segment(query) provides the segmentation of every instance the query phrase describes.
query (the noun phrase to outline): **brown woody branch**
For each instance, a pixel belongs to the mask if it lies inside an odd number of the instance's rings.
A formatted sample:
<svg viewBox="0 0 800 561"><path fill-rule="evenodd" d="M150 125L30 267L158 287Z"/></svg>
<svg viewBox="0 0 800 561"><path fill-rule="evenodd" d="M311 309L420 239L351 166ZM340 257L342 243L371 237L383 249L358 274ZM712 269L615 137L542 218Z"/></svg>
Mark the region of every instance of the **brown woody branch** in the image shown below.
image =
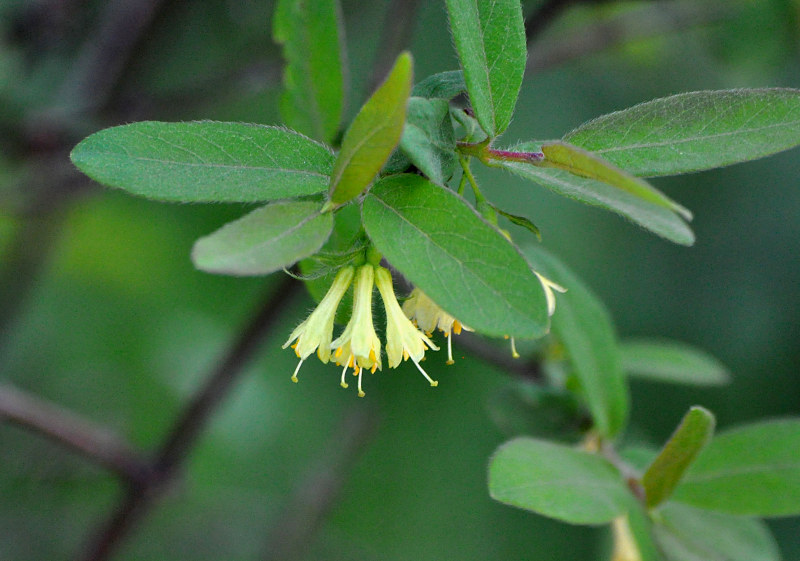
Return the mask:
<svg viewBox="0 0 800 561"><path fill-rule="evenodd" d="M35 431L56 442L111 470L127 481L135 483L144 481L149 477L150 468L142 454L135 450L121 438L104 427L96 425L72 412L40 399L4 383L0 388L0 421L5 421Z"/></svg>
<svg viewBox="0 0 800 561"><path fill-rule="evenodd" d="M186 406L153 461L150 476L143 481L130 485L122 502L96 530L87 545L84 554L79 558L87 561L100 561L109 559L153 505L163 494L179 473L184 463L219 403L225 398L281 315L290 304L302 285L289 277L284 277L272 291L207 378L205 383Z"/></svg>

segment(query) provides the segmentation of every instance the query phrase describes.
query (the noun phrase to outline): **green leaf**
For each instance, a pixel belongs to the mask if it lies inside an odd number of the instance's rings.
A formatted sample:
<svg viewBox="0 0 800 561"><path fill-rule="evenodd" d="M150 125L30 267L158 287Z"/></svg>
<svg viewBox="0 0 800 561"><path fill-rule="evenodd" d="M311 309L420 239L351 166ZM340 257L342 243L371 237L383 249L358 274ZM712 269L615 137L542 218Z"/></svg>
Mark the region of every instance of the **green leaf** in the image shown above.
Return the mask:
<svg viewBox="0 0 800 561"><path fill-rule="evenodd" d="M337 134L343 110L344 89L341 35L340 10L337 0L278 0L273 17L273 38L282 45L286 66L284 70L284 90L280 104L281 116L290 127L318 140L330 143Z"/></svg>
<svg viewBox="0 0 800 561"><path fill-rule="evenodd" d="M691 408L653 462L649 466L643 477L642 482L646 495L646 504L648 508L653 508L663 502L670 496L686 470L709 441L714 431L715 419L712 413L701 407L696 406Z"/></svg>
<svg viewBox="0 0 800 561"><path fill-rule="evenodd" d="M607 183L631 194L645 201L670 210L677 213L687 220L692 220L692 215L690 211L670 199L647 182L629 174L597 156L580 148L561 141L543 143L541 149L545 156L544 165L549 165L568 171L573 174Z"/></svg>
<svg viewBox="0 0 800 561"><path fill-rule="evenodd" d="M452 175L457 159L455 151L455 141L448 101L441 99L427 99L416 97L410 97L408 105L407 120L400 143L400 147L414 165L434 182L443 185Z"/></svg>
<svg viewBox="0 0 800 561"><path fill-rule="evenodd" d="M564 140L597 154L632 174L642 176L669 175L704 170L755 159L797 146L800 142L800 90L774 88L692 92L654 100L603 116L582 125L565 136Z"/></svg>
<svg viewBox="0 0 800 561"><path fill-rule="evenodd" d="M560 194L581 202L603 208L615 212L650 231L670 241L683 245L692 245L695 239L692 230L680 217L670 210L653 204L607 183L577 176L564 170L537 166L525 163L497 161L497 165L506 169L522 177L538 183ZM516 151L539 151L542 143L534 142L526 142L510 149Z"/></svg>
<svg viewBox="0 0 800 561"><path fill-rule="evenodd" d="M452 34L464 73L464 78L474 112L484 131L492 138L504 132L510 122L524 74L527 53L523 18L519 0L446 0Z"/></svg>
<svg viewBox="0 0 800 561"><path fill-rule="evenodd" d="M777 546L766 525L760 520L733 516L702 510L674 503L666 503L655 515L654 533L659 546L663 550L668 561L780 561L781 557Z"/></svg>
<svg viewBox="0 0 800 561"><path fill-rule="evenodd" d="M536 271L567 289L566 293L557 295L555 312L552 318L552 332L564 346L566 354L582 389L597 430L605 437L614 437L625 427L629 406L628 389L621 365L615 330L610 316L602 303L578 277L563 264L539 247L528 247L523 252Z"/></svg>
<svg viewBox="0 0 800 561"><path fill-rule="evenodd" d="M448 189L436 185L417 175L406 174L386 178L377 183L368 193L362 205L362 215L364 226L372 242L390 263L448 313L475 330L492 336L542 337L548 330L547 307L543 287L519 251L496 228L485 221L460 197Z"/></svg>
<svg viewBox="0 0 800 561"><path fill-rule="evenodd" d="M278 202L261 207L239 219L227 224L215 232L196 241L192 253L192 260L197 268L206 272L236 275L265 275L289 266L317 251L329 237L333 226L333 218L331 213L320 214L318 202Z"/></svg>
<svg viewBox="0 0 800 561"><path fill-rule="evenodd" d="M623 369L632 377L658 381L706 386L727 384L731 379L725 366L702 350L680 342L664 340L635 339L623 341L620 345L622 356Z"/></svg>
<svg viewBox="0 0 800 561"><path fill-rule="evenodd" d="M466 92L466 85L464 81L464 76L461 70L438 73L430 76L415 85L411 94L413 96L427 98L436 98L449 100L456 96Z"/></svg>
<svg viewBox="0 0 800 561"><path fill-rule="evenodd" d="M786 516L800 514L800 419L783 420L762 422L727 431L714 438L693 464L675 491L674 500L702 508L733 514L760 516Z"/></svg>
<svg viewBox="0 0 800 561"><path fill-rule="evenodd" d="M330 183L330 198L332 203L337 205L345 203L360 195L373 180L400 140L403 131L406 115L406 108L413 78L411 54L404 52L398 58L393 68L384 82L360 110L344 136L341 149L336 161Z"/></svg>
<svg viewBox="0 0 800 561"><path fill-rule="evenodd" d="M514 224L530 231L541 241L541 233L538 227L531 221L527 218L523 216L514 215L503 210L496 206L489 203L492 209L499 214L507 219Z"/></svg>
<svg viewBox="0 0 800 561"><path fill-rule="evenodd" d="M576 449L542 440L522 437L507 442L496 451L489 463L489 491L492 498L500 502L573 524L605 524L626 511L630 500L630 494L618 470L600 456Z"/></svg>
<svg viewBox="0 0 800 561"><path fill-rule="evenodd" d="M203 121L178 123L142 122L105 129L86 138L72 150L71 159L79 169L100 183L153 199L184 202L256 202L295 197L323 192L328 184L334 158L328 148L295 132L280 128L257 125Z"/></svg>

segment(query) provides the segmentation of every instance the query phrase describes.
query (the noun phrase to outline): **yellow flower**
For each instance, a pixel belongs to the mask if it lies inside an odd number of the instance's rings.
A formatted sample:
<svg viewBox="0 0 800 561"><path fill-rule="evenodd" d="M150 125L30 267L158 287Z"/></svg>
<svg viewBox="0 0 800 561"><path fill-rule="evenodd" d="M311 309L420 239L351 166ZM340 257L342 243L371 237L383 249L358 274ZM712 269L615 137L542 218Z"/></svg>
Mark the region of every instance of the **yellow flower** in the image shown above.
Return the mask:
<svg viewBox="0 0 800 561"><path fill-rule="evenodd" d="M386 342L386 352L390 368L395 368L404 360L411 359L417 368L429 382L431 386L437 386L438 382L433 380L419 364L428 348L438 351L438 348L427 336L414 326L404 313L396 299L392 283L391 273L383 267L377 267L375 273L375 281L384 303L387 319Z"/></svg>
<svg viewBox="0 0 800 561"><path fill-rule="evenodd" d="M554 314L556 305L556 298L553 290L564 293L568 290L540 274L536 272L534 272L544 288L548 310L548 316L552 316Z"/></svg>
<svg viewBox="0 0 800 561"><path fill-rule="evenodd" d="M448 314L418 288L414 288L410 296L403 305L402 309L406 316L412 320L418 327L430 337L435 329L441 330L448 339L448 357L447 364L453 364L452 351L452 333L460 334L462 330L473 331L472 329L464 325L452 316Z"/></svg>
<svg viewBox="0 0 800 561"><path fill-rule="evenodd" d="M337 307L348 288L354 275L354 267L344 267L336 275L330 288L315 310L310 314L308 318L295 328L282 348L285 348L296 340L292 347L300 360L292 377L292 381L297 382L297 374L302 364L307 357L316 350L319 358L323 363L327 363L330 357L331 343L335 315Z"/></svg>
<svg viewBox="0 0 800 561"><path fill-rule="evenodd" d="M374 275L374 267L368 264L362 266L357 270L354 285L354 301L352 315L343 333L330 345L330 349L335 349L334 358L337 364L344 367L342 372L341 385L346 389L345 375L348 368L354 368L354 374L358 375L358 393L360 398L365 395L362 389L362 369L369 369L372 373L381 368L381 344L375 332L372 319L372 298Z"/></svg>

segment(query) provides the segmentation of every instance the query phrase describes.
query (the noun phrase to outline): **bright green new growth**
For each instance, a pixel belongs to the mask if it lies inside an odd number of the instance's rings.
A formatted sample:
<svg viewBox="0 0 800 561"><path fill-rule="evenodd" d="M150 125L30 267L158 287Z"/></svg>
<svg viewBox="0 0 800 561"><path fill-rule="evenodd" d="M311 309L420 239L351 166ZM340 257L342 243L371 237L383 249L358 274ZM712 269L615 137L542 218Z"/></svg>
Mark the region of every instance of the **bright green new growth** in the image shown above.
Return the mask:
<svg viewBox="0 0 800 561"><path fill-rule="evenodd" d="M658 505L668 498L682 477L686 470L711 438L715 424L715 418L710 412L701 407L692 407L682 420L680 424L645 473L642 479L642 483L645 490L647 507L652 508Z"/></svg>
<svg viewBox="0 0 800 561"><path fill-rule="evenodd" d="M413 80L413 65L411 55L407 52L400 55L385 81L364 105L345 134L331 177L329 189L331 204L338 205L345 203L360 195L371 183L400 140L406 115L406 108Z"/></svg>
<svg viewBox="0 0 800 561"><path fill-rule="evenodd" d="M616 187L652 204L663 207L677 213L687 220L691 220L692 216L691 212L668 198L645 181L635 177L616 167L594 154L577 147L561 141L545 142L541 149L545 157L543 165L550 166L565 170L575 175L597 180Z"/></svg>

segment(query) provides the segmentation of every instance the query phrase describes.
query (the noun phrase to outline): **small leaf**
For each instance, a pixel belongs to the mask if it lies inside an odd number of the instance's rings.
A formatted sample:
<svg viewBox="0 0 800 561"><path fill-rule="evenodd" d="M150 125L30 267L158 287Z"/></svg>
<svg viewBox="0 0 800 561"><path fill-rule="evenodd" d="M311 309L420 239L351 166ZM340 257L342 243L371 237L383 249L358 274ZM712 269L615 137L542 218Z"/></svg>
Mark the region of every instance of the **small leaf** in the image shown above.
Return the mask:
<svg viewBox="0 0 800 561"><path fill-rule="evenodd" d="M781 557L777 546L765 523L760 520L727 515L694 508L674 503L666 503L655 515L656 521L654 528L656 540L665 554L667 561L780 561Z"/></svg>
<svg viewBox="0 0 800 561"><path fill-rule="evenodd" d="M338 205L345 203L360 195L370 184L399 142L403 131L406 115L406 108L413 78L411 54L405 52L400 55L385 81L375 92L360 110L344 136L341 149L336 161L330 182L330 199L333 204Z"/></svg>
<svg viewBox="0 0 800 561"><path fill-rule="evenodd" d="M670 175L703 170L755 159L797 146L800 142L800 90L773 88L691 92L654 100L620 111L602 116L580 126L566 135L564 140L597 154L632 174L640 176Z"/></svg>
<svg viewBox="0 0 800 561"><path fill-rule="evenodd" d="M455 71L448 71L435 74L428 77L414 86L411 95L416 97L444 99L448 100L461 94L466 92L466 86L464 80L464 76L461 70Z"/></svg>
<svg viewBox="0 0 800 561"><path fill-rule="evenodd" d="M629 376L656 381L696 385L721 385L730 382L730 376L725 366L708 354L689 345L675 341L638 339L623 341L620 346L623 367Z"/></svg>
<svg viewBox="0 0 800 561"><path fill-rule="evenodd" d="M790 419L750 424L721 434L714 438L693 464L675 491L674 500L701 508L734 514L757 516L787 516L800 514L800 419Z"/></svg>
<svg viewBox="0 0 800 561"><path fill-rule="evenodd" d="M416 97L410 97L408 105L407 120L400 143L400 147L414 165L429 178L436 183L443 185L452 176L457 158L455 151L455 140L448 102L442 99L427 99Z"/></svg>
<svg viewBox="0 0 800 561"><path fill-rule="evenodd" d="M446 0L452 34L464 73L464 78L474 112L484 131L492 138L502 133L510 122L524 74L527 53L523 18L519 0Z"/></svg>
<svg viewBox="0 0 800 561"><path fill-rule="evenodd" d="M273 17L273 38L283 45L283 53L287 63L284 72L284 91L280 103L281 116L290 127L318 140L330 143L337 134L342 115L344 94L343 63L343 51L340 38L341 32L341 16L337 0L278 0Z"/></svg>
<svg viewBox="0 0 800 561"><path fill-rule="evenodd" d="M500 502L573 524L605 524L627 510L631 496L618 470L600 456L547 441L522 437L507 442L496 451L489 463L489 489L491 497Z"/></svg>
<svg viewBox="0 0 800 561"><path fill-rule="evenodd" d="M603 208L615 212L652 232L670 241L683 245L693 245L695 238L693 232L687 224L671 210L653 204L609 184L591 179L577 176L564 170L543 167L517 162L497 162L498 166L502 167L522 177L538 183L560 194L581 202ZM511 150L531 152L540 150L541 142L527 142L511 148Z"/></svg>
<svg viewBox="0 0 800 561"><path fill-rule="evenodd" d="M668 498L682 477L684 473L711 438L714 430L715 420L713 414L701 407L696 406L691 408L653 462L649 466L643 477L642 482L646 495L646 504L648 508L653 508Z"/></svg>
<svg viewBox="0 0 800 561"><path fill-rule="evenodd" d="M527 218L523 216L514 215L505 211L494 205L490 204L491 208L496 212L507 219L514 224L530 231L541 241L541 233L538 227L531 221Z"/></svg>
<svg viewBox="0 0 800 561"><path fill-rule="evenodd" d="M519 251L495 228L478 215L463 199L448 189L436 185L417 175L406 174L388 177L380 181L369 191L362 205L363 222L370 239L387 260L447 312L477 331L493 336L542 337L548 330L547 306L542 286Z"/></svg>
<svg viewBox="0 0 800 561"><path fill-rule="evenodd" d="M278 202L259 208L239 219L229 223L210 235L197 240L193 248L192 259L197 268L206 272L235 275L264 275L283 269L316 252L328 238L333 226L332 213L319 214L319 202Z"/></svg>
<svg viewBox="0 0 800 561"><path fill-rule="evenodd" d="M628 388L622 371L615 330L609 314L602 303L577 276L562 263L539 247L528 247L523 251L535 270L567 289L566 293L557 295L555 312L552 318L552 332L564 346L568 359L577 378L597 429L603 436L614 437L625 427L629 406Z"/></svg>
<svg viewBox="0 0 800 561"><path fill-rule="evenodd" d="M290 130L259 125L202 121L180 123L140 122L102 130L83 140L71 153L72 162L82 171L100 183L153 199L184 202L257 202L296 197L323 192L328 184L334 157L327 147Z"/></svg>
<svg viewBox="0 0 800 561"><path fill-rule="evenodd" d="M618 168L594 154L572 145L559 141L543 143L541 150L545 156L544 165L551 165L577 175L604 182L629 193L643 200L670 210L677 213L687 220L692 220L692 215L690 211L671 200L644 180L633 176Z"/></svg>

